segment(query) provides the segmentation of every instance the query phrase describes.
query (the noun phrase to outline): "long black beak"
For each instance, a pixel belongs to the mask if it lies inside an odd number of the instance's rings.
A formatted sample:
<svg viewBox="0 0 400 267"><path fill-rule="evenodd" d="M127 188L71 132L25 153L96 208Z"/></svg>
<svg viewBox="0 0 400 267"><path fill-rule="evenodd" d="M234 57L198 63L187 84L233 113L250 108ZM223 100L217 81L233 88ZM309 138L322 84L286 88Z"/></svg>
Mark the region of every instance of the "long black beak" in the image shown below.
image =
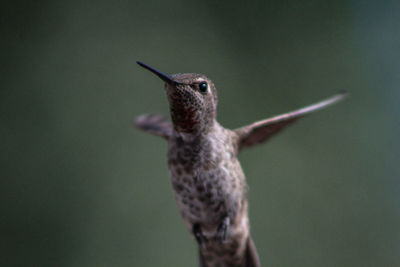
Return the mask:
<svg viewBox="0 0 400 267"><path fill-rule="evenodd" d="M177 85L181 84L181 83L176 81L170 76L149 66L142 62L138 61L137 60L137 64L138 64L142 67L150 71L156 75L160 78L167 83Z"/></svg>

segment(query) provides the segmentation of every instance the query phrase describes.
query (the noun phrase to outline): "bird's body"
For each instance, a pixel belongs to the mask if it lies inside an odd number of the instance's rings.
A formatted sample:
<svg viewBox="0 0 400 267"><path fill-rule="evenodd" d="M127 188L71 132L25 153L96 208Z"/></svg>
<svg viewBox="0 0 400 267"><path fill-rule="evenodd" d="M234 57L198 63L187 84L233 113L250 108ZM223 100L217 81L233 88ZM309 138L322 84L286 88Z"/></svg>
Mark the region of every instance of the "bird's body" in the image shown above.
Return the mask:
<svg viewBox="0 0 400 267"><path fill-rule="evenodd" d="M198 226L202 233L197 236L201 246L200 252L209 266L243 266L245 251L249 234L249 227L247 211L247 187L244 175L237 157L236 135L216 123L210 132L196 136L183 136L175 132L169 142L168 163L176 200L182 215L189 229L195 231ZM226 229L226 233L220 232L224 221L229 220L229 225Z"/></svg>
<svg viewBox="0 0 400 267"><path fill-rule="evenodd" d="M142 63L137 63L154 73L166 82L166 90L170 106L172 124L157 115L143 115L137 119L136 124L141 129L153 134L164 137L168 142L168 162L174 194L183 219L199 244L200 263L201 267L260 267L258 256L250 234L248 212L247 184L237 156L241 149L263 142L289 124L308 113L335 102L344 96L339 95L311 106L234 130L229 130L221 126L216 120L217 93L214 84L206 76L199 74L178 74L170 76L160 72Z"/></svg>
<svg viewBox="0 0 400 267"><path fill-rule="evenodd" d="M168 164L177 201L183 216L188 223L192 224L200 222L205 225L213 227L222 219L221 216L228 216L232 219L242 209L243 203L247 192L244 175L241 169L240 164L236 157L236 152L233 146L233 134L217 124L214 126L219 130L212 131L207 134L193 137L184 137L175 133L169 142ZM204 228L202 233L205 235Z"/></svg>

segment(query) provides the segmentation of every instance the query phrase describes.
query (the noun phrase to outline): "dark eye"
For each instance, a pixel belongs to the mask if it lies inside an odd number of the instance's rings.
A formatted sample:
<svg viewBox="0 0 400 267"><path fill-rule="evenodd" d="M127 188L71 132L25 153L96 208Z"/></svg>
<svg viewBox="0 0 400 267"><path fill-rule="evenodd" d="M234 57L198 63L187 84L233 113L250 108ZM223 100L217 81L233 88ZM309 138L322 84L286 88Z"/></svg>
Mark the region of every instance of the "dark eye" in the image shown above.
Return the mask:
<svg viewBox="0 0 400 267"><path fill-rule="evenodd" d="M208 88L208 84L205 82L203 82L199 84L199 91L203 93L206 93Z"/></svg>

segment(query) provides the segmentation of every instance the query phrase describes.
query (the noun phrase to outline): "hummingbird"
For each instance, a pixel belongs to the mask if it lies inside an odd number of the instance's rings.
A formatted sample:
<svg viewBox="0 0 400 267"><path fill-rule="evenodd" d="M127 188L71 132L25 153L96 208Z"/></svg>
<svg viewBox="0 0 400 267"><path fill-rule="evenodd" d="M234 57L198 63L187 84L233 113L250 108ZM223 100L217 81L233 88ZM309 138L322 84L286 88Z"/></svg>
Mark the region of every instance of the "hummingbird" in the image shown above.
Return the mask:
<svg viewBox="0 0 400 267"><path fill-rule="evenodd" d="M232 130L223 127L216 121L217 111L217 91L213 82L203 74L188 73L169 75L162 72L141 62L137 61L140 66L148 70L165 82L165 89L169 104L171 122L159 115L147 114L139 116L135 122L136 127L151 134L162 137L168 141L168 165L174 195L183 219L189 230L199 245L199 263L201 267L233 267L260 267L260 261L253 241L250 234L248 211L248 186L238 158L239 151L264 142L294 122L308 114L337 102L345 97L346 93L340 93L318 103L287 113L263 120Z"/></svg>

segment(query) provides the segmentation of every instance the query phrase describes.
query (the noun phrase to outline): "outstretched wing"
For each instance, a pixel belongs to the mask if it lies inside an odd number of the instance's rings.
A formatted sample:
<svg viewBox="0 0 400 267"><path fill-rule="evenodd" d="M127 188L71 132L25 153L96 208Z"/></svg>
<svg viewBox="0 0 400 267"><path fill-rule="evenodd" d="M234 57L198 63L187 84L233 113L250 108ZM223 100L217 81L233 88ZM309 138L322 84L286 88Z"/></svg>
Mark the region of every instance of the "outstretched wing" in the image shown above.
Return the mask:
<svg viewBox="0 0 400 267"><path fill-rule="evenodd" d="M256 144L261 143L267 140L274 135L287 126L291 124L300 118L310 113L326 107L339 101L344 98L348 94L344 93L341 93L320 102L294 111L276 116L271 118L256 122L250 125L234 130L239 136L238 142L238 146L239 150L246 147L249 147Z"/></svg>
<svg viewBox="0 0 400 267"><path fill-rule="evenodd" d="M145 114L138 117L135 122L135 126L140 129L151 134L163 137L168 140L171 135L172 131L172 125L169 121L165 120L162 116L154 114Z"/></svg>

